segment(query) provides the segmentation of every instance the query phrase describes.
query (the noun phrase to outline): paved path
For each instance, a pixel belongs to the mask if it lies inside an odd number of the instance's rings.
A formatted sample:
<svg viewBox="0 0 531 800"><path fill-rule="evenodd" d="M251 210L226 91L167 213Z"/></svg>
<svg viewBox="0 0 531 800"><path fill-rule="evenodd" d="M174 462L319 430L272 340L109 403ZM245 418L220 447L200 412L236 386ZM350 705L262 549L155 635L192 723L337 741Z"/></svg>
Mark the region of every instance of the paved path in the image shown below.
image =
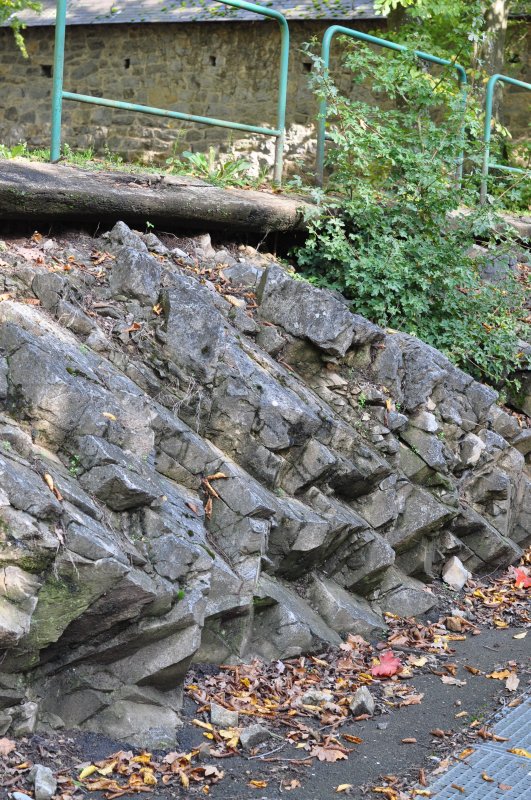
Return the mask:
<svg viewBox="0 0 531 800"><path fill-rule="evenodd" d="M497 735L509 738L506 742L488 741L476 746L473 754L451 768L434 783L430 784L429 789L438 800L454 800L459 797L469 800L523 800L531 798L531 758L508 751L520 748L531 755L531 696L529 692L518 707L505 709L491 729ZM485 777L494 779L489 782Z"/></svg>

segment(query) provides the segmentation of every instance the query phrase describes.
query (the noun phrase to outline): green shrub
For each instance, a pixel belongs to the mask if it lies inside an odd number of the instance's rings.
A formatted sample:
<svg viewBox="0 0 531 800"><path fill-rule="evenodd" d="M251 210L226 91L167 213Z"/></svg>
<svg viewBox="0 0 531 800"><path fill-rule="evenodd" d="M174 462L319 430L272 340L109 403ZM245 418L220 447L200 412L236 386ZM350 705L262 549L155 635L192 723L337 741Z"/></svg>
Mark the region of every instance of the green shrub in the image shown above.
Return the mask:
<svg viewBox="0 0 531 800"><path fill-rule="evenodd" d="M305 245L296 252L297 263L305 276L318 285L337 289L353 300L353 310L379 324L409 332L441 350L457 364L478 377L499 383L519 364L517 342L524 298L520 285L509 275L495 285L481 280L482 259L470 256L470 249L478 235L499 254L506 237L502 235L491 241L495 216L491 207L466 215L455 213L466 199L476 202L466 184L460 191L456 186L456 166L463 139L463 105L453 70L434 75L412 54L380 54L360 44L348 43L345 63L358 83L370 77L377 99L385 101L373 105L344 97L323 73L321 61L316 57L313 82L318 96L327 98L330 120L329 131L332 141L328 147L329 182L326 194L319 194L318 214L309 221L310 233ZM467 153L482 127L476 103L472 100L466 115Z"/></svg>

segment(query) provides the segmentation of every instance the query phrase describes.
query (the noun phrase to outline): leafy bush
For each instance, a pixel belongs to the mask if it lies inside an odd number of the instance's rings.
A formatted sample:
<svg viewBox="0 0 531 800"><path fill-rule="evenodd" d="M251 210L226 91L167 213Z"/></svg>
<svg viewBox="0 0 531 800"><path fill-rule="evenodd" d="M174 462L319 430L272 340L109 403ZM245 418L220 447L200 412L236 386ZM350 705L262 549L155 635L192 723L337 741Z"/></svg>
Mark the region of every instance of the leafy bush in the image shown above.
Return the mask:
<svg viewBox="0 0 531 800"><path fill-rule="evenodd" d="M524 298L518 283L509 275L494 285L481 279L482 260L469 254L476 236L486 236L495 223L492 208L467 215L455 213L468 194L468 189L456 189L456 167L463 140L463 103L453 72L434 75L411 54L378 54L362 45L348 43L345 64L352 72L354 82L370 77L376 95L392 106L372 105L343 97L323 72L319 58L315 58L314 83L317 94L327 99L331 124L327 163L331 171L327 194L319 196L318 214L309 221L310 236L296 255L299 267L312 282L337 289L353 300L353 309L377 323L410 332L446 353L454 362L475 375L499 384L518 364L517 342ZM481 121L472 102L467 113L465 132L469 139L477 136ZM501 242L492 242L499 257Z"/></svg>

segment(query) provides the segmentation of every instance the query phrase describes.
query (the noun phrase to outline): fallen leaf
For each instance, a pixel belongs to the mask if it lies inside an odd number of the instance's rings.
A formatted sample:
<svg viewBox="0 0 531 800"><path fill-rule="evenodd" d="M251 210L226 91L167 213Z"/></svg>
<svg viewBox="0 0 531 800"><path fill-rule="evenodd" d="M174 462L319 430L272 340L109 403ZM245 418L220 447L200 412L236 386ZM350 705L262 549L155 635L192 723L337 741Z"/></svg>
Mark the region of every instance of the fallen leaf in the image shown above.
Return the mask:
<svg viewBox="0 0 531 800"><path fill-rule="evenodd" d="M519 568L514 569L515 580L515 584L516 588L531 588L531 578L528 574L526 570Z"/></svg>
<svg viewBox="0 0 531 800"><path fill-rule="evenodd" d="M527 635L527 631L523 631L523 632L513 635L512 639L519 639L517 640L524 639Z"/></svg>
<svg viewBox="0 0 531 800"><path fill-rule="evenodd" d="M109 412L102 412L102 416L112 421L116 421L117 419L117 417L113 414Z"/></svg>
<svg viewBox="0 0 531 800"><path fill-rule="evenodd" d="M363 742L363 739L359 737L349 734L342 734L342 738L351 743L360 744Z"/></svg>
<svg viewBox="0 0 531 800"><path fill-rule="evenodd" d="M347 754L342 750L329 746L323 746L319 745L310 750L310 757L317 757L319 761L329 762L333 763L338 760L347 759Z"/></svg>
<svg viewBox="0 0 531 800"><path fill-rule="evenodd" d="M79 773L78 778L79 780L83 780L96 772L97 772L98 768L94 765L90 765L86 767Z"/></svg>
<svg viewBox="0 0 531 800"><path fill-rule="evenodd" d="M396 791L390 787L382 787L378 786L376 787L372 787L371 791L381 794L385 795L387 798L387 800L397 800L398 795Z"/></svg>
<svg viewBox="0 0 531 800"><path fill-rule="evenodd" d="M475 752L474 748L469 747L464 750L459 754L459 758L464 760L465 759Z"/></svg>
<svg viewBox="0 0 531 800"><path fill-rule="evenodd" d="M130 326L122 331L124 333L128 333L135 332L141 329L143 323L133 322Z"/></svg>
<svg viewBox="0 0 531 800"><path fill-rule="evenodd" d="M507 679L504 687L510 691L514 691L517 689L520 682L518 677L516 673L513 671Z"/></svg>
<svg viewBox="0 0 531 800"><path fill-rule="evenodd" d="M341 784L336 787L335 792L338 793L349 793L350 791L353 787L353 785L348 783L344 783L346 784Z"/></svg>
<svg viewBox="0 0 531 800"><path fill-rule="evenodd" d="M513 748L508 750L508 752L512 753L525 758L531 759L531 753L527 750L523 748Z"/></svg>
<svg viewBox="0 0 531 800"><path fill-rule="evenodd" d="M453 783L451 784L451 788L453 788L462 793L465 793L465 788L460 785Z"/></svg>
<svg viewBox="0 0 531 800"><path fill-rule="evenodd" d="M413 737L409 737L411 738L403 738L401 741L402 743L407 744L413 744L417 743L417 739Z"/></svg>
<svg viewBox="0 0 531 800"><path fill-rule="evenodd" d="M209 481L211 481L223 479L228 479L228 476L222 472L218 472L211 475L208 475L206 479Z"/></svg>
<svg viewBox="0 0 531 800"><path fill-rule="evenodd" d="M493 781L495 780L485 773L482 773L481 776L484 781L489 782L495 782Z"/></svg>
<svg viewBox="0 0 531 800"><path fill-rule="evenodd" d="M301 782L297 779L293 779L286 784L282 784L282 790L286 791L290 791L301 787Z"/></svg>
<svg viewBox="0 0 531 800"><path fill-rule="evenodd" d="M372 667L370 671L373 676L378 677L390 677L396 674L401 670L402 666L400 659L394 656L393 652L389 650L381 654L379 658L380 663Z"/></svg>
<svg viewBox="0 0 531 800"><path fill-rule="evenodd" d="M448 685L462 686L466 686L466 681L462 681L456 678L449 676L445 675L441 677L441 682Z"/></svg>
<svg viewBox="0 0 531 800"><path fill-rule="evenodd" d="M444 738L446 734L445 733L442 729L435 729L430 732L431 736L435 736L439 738Z"/></svg>
<svg viewBox="0 0 531 800"><path fill-rule="evenodd" d="M486 677L492 679L502 680L506 680L510 675L511 674L509 670L505 669L500 671L495 671L487 675Z"/></svg>
<svg viewBox="0 0 531 800"><path fill-rule="evenodd" d="M160 315L162 313L163 309L161 305L157 303L152 308L152 310L156 315Z"/></svg>
<svg viewBox="0 0 531 800"><path fill-rule="evenodd" d="M268 782L264 780L250 780L248 784L250 786L256 788L265 788L268 786Z"/></svg>
<svg viewBox="0 0 531 800"><path fill-rule="evenodd" d="M419 771L418 781L422 786L426 786L428 785L426 776L424 768L420 768Z"/></svg>
<svg viewBox="0 0 531 800"><path fill-rule="evenodd" d="M428 660L426 656L409 656L408 661L408 663L412 665L413 666L421 667L425 665L426 664Z"/></svg>
<svg viewBox="0 0 531 800"><path fill-rule="evenodd" d="M464 717L468 715L468 712L464 710L460 712L454 715L456 719Z"/></svg>
<svg viewBox="0 0 531 800"><path fill-rule="evenodd" d="M205 508L205 515L209 520L211 517L213 506L213 504L212 497L208 497L207 501L204 508Z"/></svg>
<svg viewBox="0 0 531 800"><path fill-rule="evenodd" d="M430 797L432 796L432 792L426 789L414 789L412 793L414 797L415 796L419 796Z"/></svg>
<svg viewBox="0 0 531 800"><path fill-rule="evenodd" d="M481 674L481 670L475 667L468 665L464 665L464 669L468 671L470 673L474 675L478 675Z"/></svg>
<svg viewBox="0 0 531 800"><path fill-rule="evenodd" d="M512 786L506 784L500 783L499 785L498 783L498 788L503 791L508 791L512 789Z"/></svg>
<svg viewBox="0 0 531 800"><path fill-rule="evenodd" d="M15 741L8 739L4 737L0 739L0 755L8 755L16 749L16 745Z"/></svg>
<svg viewBox="0 0 531 800"><path fill-rule="evenodd" d="M188 500L185 504L193 513L197 515L199 512L199 507L194 503Z"/></svg>

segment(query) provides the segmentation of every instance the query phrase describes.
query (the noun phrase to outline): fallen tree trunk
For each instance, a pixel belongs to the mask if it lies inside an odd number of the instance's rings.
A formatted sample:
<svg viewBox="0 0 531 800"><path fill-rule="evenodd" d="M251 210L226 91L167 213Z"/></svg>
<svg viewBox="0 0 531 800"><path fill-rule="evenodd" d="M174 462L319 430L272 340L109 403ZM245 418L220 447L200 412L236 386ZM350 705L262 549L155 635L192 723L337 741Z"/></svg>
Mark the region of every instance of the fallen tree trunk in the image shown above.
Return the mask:
<svg viewBox="0 0 531 800"><path fill-rule="evenodd" d="M278 233L304 231L306 227L302 208L311 206L299 198L264 192L217 187L195 178L143 173L137 174L118 172L91 171L69 166L30 161L25 159L0 160L0 218L6 220L28 220L105 222L109 223L120 219L130 224L144 224L148 221L158 227L187 228L198 230L231 230L231 232Z"/></svg>

